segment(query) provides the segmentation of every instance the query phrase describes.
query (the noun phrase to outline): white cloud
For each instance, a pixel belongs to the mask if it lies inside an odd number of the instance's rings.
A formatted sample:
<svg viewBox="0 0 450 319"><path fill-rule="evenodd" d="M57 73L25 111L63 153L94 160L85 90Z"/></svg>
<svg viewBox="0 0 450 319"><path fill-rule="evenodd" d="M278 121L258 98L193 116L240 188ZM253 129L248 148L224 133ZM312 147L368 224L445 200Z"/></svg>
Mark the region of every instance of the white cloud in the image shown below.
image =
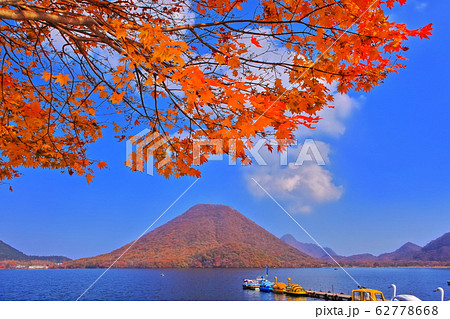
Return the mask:
<svg viewBox="0 0 450 319"><path fill-rule="evenodd" d="M286 166L280 166L279 161L278 154L262 150L261 154L268 164L267 166L260 166L254 165L243 168L248 187L251 194L257 197L267 196L264 192L253 180L254 178L273 197L286 203L288 211L294 213L307 213L311 212L314 206L321 203L338 200L342 195L343 191L343 187L335 184L333 180L332 175L324 166L320 166L313 162L306 162L302 165L294 165L295 160L294 157L298 155L299 151L299 146L287 153L290 163ZM328 144L319 141L315 143L326 163L329 163L329 153L330 149Z"/></svg>
<svg viewBox="0 0 450 319"><path fill-rule="evenodd" d="M301 126L296 134L297 138L312 137L317 137L315 136L324 137L326 136L331 137L338 137L344 134L346 130L346 126L345 122L362 103L365 98L362 94L358 99L351 97L347 94L342 94L337 92L337 83L328 86L334 97L334 101L329 104L334 108L326 107L316 114L322 119L316 124L315 129L309 129Z"/></svg>
<svg viewBox="0 0 450 319"><path fill-rule="evenodd" d="M320 166L313 162L306 162L302 165L295 165L296 157L300 152L300 147L290 147L288 151L288 165L283 166L279 163L281 155L275 152L260 151L261 156L268 165L260 166L256 163L251 166L243 168L244 176L251 194L257 197L268 197L253 180L254 179L271 194L274 198L283 202L291 213L310 213L316 205L327 202L339 200L345 190L333 180L332 173L324 166ZM331 104L335 108L326 108L317 113L321 119L314 130L301 127L296 134L298 140L307 137L338 137L346 132L346 121L360 104L360 99L353 98L346 94L337 93L337 83L328 86L335 99ZM266 61L291 63L293 59L291 54L286 48L278 46L265 37L255 37L263 48L253 47L248 38L248 44L251 50L246 58ZM274 67L265 70L251 69L251 73L260 77L261 84L273 81L277 78L281 79L283 85L287 88L291 87L288 73L280 67ZM326 165L330 163L330 145L320 141L315 141L316 145Z"/></svg>
<svg viewBox="0 0 450 319"><path fill-rule="evenodd" d="M415 5L415 9L418 11L422 11L426 9L428 5L428 3L424 2L416 2Z"/></svg>
<svg viewBox="0 0 450 319"><path fill-rule="evenodd" d="M351 115L354 110L359 104L357 100L353 98L346 94L334 93L334 100L333 104L334 108L325 108L318 113L318 115L321 119L317 125L315 130L317 133L324 134L336 137L340 136L345 133L346 128L345 124L345 120Z"/></svg>
<svg viewBox="0 0 450 319"><path fill-rule="evenodd" d="M165 14L158 17L168 21L168 26L180 26L188 24L194 24L196 16L192 9L192 4L190 0L181 1L165 0L158 0L158 6L170 13ZM178 40L186 34L188 30L184 29L179 31L172 34L172 38L174 38L174 40ZM157 18L159 14L156 14L155 18ZM176 9L179 11L170 11Z"/></svg>

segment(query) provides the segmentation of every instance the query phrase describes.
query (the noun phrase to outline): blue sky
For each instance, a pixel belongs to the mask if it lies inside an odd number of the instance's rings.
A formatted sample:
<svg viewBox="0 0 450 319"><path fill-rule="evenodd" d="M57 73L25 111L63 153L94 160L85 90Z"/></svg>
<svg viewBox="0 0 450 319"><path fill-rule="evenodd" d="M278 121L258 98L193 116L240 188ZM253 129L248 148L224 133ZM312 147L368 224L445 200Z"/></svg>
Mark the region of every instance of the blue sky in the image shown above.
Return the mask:
<svg viewBox="0 0 450 319"><path fill-rule="evenodd" d="M212 203L229 205L279 237L289 232L302 241L311 241L269 197L258 194L250 177L259 178L272 174L273 185L261 183L321 243L344 255L366 252L376 254L393 250L409 240L421 246L450 230L450 151L447 145L450 138L449 72L448 45L450 24L446 15L450 8L449 1L410 1L407 6L397 8L391 13L392 18L414 29L433 22L433 36L428 40L412 40L409 45L407 68L387 79L384 84L367 94L354 93L340 98L339 108L324 114L325 124L310 136L318 143L328 159L326 165L318 170L307 166L301 170L292 170L273 166L265 167L228 166L228 161L212 161L201 168L203 176L189 191L155 226L159 226L198 203ZM172 179L132 172L123 165L125 157L125 142L117 144L106 131L105 138L89 150L95 159L108 161L109 168L97 173L94 182L89 185L81 178L47 170L23 170L24 176L13 181L14 192L9 192L6 187L0 187L0 239L28 254L43 255L64 255L74 258L94 255L111 251L137 238L195 179L190 178ZM320 194L310 185L297 184L284 194L273 187L284 178L292 182L292 176L306 176L318 177L324 187Z"/></svg>

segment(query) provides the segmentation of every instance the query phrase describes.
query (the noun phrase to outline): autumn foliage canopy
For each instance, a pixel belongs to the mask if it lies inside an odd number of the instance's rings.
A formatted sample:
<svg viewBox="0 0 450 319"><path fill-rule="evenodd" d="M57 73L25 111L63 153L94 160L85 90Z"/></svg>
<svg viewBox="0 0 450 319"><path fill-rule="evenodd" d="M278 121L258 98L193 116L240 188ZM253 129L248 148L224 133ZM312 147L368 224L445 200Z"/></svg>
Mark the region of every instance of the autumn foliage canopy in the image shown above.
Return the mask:
<svg viewBox="0 0 450 319"><path fill-rule="evenodd" d="M300 126L312 127L319 120L316 112L333 104L330 84L337 84L338 92L344 93L350 90L367 91L380 84L388 75L403 68L405 42L412 37L428 38L432 25L413 30L390 20L386 12L395 5L403 5L407 0L252 0L132 0L116 1L94 0L0 0L0 83L0 182L20 176L19 167L51 168L93 179L94 167L103 168L107 164L87 156L88 146L102 137L102 130L112 129L120 142L146 127L171 141L161 146L162 153L167 150L172 154L170 161L163 166L157 166L158 172L167 176L199 175L192 154L192 142L199 139L220 139L225 141L222 151L209 145L201 148L200 163L206 162L210 154L221 152L246 160L246 151L256 137L289 139Z"/></svg>

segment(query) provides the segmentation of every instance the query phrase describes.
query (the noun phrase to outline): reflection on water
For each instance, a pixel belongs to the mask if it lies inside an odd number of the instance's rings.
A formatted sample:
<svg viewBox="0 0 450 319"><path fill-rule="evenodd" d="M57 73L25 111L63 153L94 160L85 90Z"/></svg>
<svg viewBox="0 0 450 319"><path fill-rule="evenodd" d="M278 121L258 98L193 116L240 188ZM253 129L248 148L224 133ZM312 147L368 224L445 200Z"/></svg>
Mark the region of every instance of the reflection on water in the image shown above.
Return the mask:
<svg viewBox="0 0 450 319"><path fill-rule="evenodd" d="M259 293L266 294L270 294L274 301L307 301L307 299L306 297L294 296L277 293L267 292L261 292Z"/></svg>
<svg viewBox="0 0 450 319"><path fill-rule="evenodd" d="M265 273L265 269L164 269L164 276L161 276L161 269L111 269L98 282L81 300L235 300L300 301L311 300L307 298L249 290L243 290L241 285L244 278L255 278ZM105 270L101 269L57 269L53 270L0 270L0 300L74 300ZM446 284L450 277L450 269L365 269L351 268L347 270L362 286L382 290L388 300L392 297L392 289L387 288L392 284L397 284L397 294L413 294L423 300L440 300L440 294L433 292L439 286L444 288L446 299L450 296L450 287ZM343 271L330 268L312 268L310 269L271 269L269 275L270 280L276 275L280 281L285 282L290 276L293 283L299 284L307 290L318 290L349 294L357 285Z"/></svg>
<svg viewBox="0 0 450 319"><path fill-rule="evenodd" d="M274 296L274 300L285 301L307 301L307 298L305 297L292 296L288 295L280 294L275 294Z"/></svg>

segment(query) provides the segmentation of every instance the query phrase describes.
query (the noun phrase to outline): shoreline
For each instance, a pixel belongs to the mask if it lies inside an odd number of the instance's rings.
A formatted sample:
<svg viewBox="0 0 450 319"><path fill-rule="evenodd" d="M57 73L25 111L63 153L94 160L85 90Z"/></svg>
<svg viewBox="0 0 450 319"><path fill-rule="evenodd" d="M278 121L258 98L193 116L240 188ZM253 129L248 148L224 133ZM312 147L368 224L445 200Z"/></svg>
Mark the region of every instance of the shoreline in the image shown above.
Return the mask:
<svg viewBox="0 0 450 319"><path fill-rule="evenodd" d="M119 267L121 268L110 268L113 269L129 269L152 270L191 270L195 269L202 270L221 269L219 270L228 269L240 269L244 270L247 269L251 270L256 269L263 269L263 267L221 267L201 268L199 267L185 268L125 268ZM450 269L450 266L391 266L375 267L353 266L347 267L341 267L345 269L351 268L366 269ZM93 269L108 269L108 267L90 267L88 268L84 267L72 268L54 267L50 266L46 268L0 268L0 271L5 270L70 270ZM334 269L338 270L341 268L333 267L280 267L276 268L269 268L273 270L278 269Z"/></svg>

